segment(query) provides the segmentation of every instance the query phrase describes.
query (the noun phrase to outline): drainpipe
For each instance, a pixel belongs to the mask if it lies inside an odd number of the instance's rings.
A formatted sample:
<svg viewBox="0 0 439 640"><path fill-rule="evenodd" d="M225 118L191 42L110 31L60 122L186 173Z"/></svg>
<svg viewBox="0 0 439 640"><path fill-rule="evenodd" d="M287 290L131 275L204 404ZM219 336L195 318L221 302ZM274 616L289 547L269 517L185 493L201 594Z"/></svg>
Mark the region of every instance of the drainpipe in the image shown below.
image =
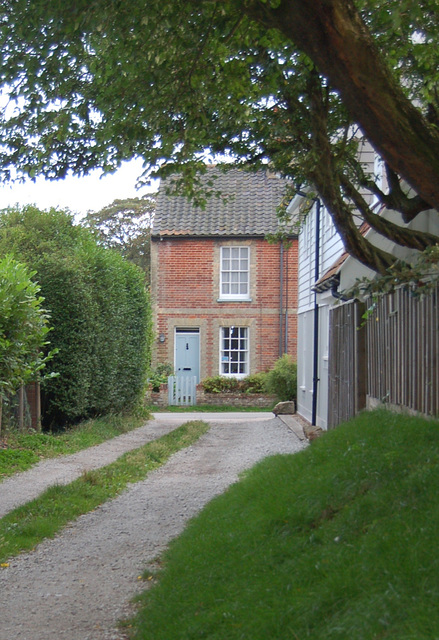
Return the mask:
<svg viewBox="0 0 439 640"><path fill-rule="evenodd" d="M282 350L283 352L283 267L284 247L282 239L280 242L280 252L279 256L280 262L280 281L279 316L279 358L283 355Z"/></svg>
<svg viewBox="0 0 439 640"><path fill-rule="evenodd" d="M317 300L317 292L314 293L314 311L313 362L313 385L312 408L312 418L311 422L314 427L316 425L317 409L317 402L318 384L319 380L318 375L318 359L319 329L319 308ZM319 276L320 250L320 222L321 202L319 198L315 198L314 200L316 204L316 229L315 252L315 282L317 283Z"/></svg>

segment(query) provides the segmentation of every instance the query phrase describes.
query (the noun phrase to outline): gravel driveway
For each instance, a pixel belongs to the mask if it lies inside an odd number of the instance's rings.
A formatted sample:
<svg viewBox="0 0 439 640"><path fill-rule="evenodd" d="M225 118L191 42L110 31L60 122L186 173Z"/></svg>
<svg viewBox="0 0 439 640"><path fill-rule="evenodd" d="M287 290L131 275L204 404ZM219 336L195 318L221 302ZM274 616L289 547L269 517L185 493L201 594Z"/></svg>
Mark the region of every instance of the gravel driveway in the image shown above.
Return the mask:
<svg viewBox="0 0 439 640"><path fill-rule="evenodd" d="M0 570L0 640L121 640L125 637L117 628L117 621L131 614L130 599L146 585L137 579L149 564L153 563L171 539L181 532L189 518L193 516L212 498L237 480L239 473L267 455L278 453L294 453L306 445L279 417L274 418L269 414L197 414L195 419L202 419L212 424L209 432L193 445L174 454L165 465L153 472L143 481L133 485L121 495L69 525L53 540L45 541L33 551L10 561L10 566ZM157 437L192 418L187 414L159 414L140 429L76 455L76 472L106 464L129 448L141 446L145 438ZM33 485L40 476L40 491L48 477L50 464L58 465L55 482L71 481L75 474L71 467L68 473L59 472L60 461L47 461L33 472ZM14 494L14 483L22 502L25 498L21 474L0 484L0 509L3 496Z"/></svg>

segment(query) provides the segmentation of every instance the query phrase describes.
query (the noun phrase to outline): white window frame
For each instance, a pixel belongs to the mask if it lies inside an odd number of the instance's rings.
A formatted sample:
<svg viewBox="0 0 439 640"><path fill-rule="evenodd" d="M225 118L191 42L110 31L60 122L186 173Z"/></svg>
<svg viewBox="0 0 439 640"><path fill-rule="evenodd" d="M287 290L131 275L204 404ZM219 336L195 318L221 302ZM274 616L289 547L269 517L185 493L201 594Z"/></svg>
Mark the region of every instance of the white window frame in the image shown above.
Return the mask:
<svg viewBox="0 0 439 640"><path fill-rule="evenodd" d="M236 246L232 245L221 247L220 256L220 300L250 300L250 246ZM232 293L232 288L235 289Z"/></svg>
<svg viewBox="0 0 439 640"><path fill-rule="evenodd" d="M220 328L220 355L219 372L221 376L239 378L245 378L249 373L249 360L250 352L249 348L250 340L250 332L249 327L224 326Z"/></svg>

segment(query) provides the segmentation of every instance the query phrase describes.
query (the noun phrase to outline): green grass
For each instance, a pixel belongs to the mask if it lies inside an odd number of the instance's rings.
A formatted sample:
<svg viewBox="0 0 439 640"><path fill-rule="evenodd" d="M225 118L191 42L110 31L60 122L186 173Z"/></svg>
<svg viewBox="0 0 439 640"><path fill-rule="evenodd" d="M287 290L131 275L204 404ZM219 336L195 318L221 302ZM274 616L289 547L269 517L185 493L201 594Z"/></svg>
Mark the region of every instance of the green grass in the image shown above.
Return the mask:
<svg viewBox="0 0 439 640"><path fill-rule="evenodd" d="M323 436L300 454L269 457L244 475L241 481L210 503L169 548L155 585L141 597L139 614L133 623L135 640L192 640L206 638L213 640L370 640L374 639L423 640L439 639L439 495L439 423L382 412L367 413Z"/></svg>
<svg viewBox="0 0 439 640"><path fill-rule="evenodd" d="M11 512L0 520L0 562L4 563L8 559L23 551L31 549L44 538L52 537L65 525L79 516L92 510L104 502L122 492L128 484L143 480L149 472L163 464L176 451L190 445L209 429L209 424L199 421L191 421L160 438L122 456L115 462L103 468L84 473L80 478L66 486L55 486L49 489L38 498Z"/></svg>
<svg viewBox="0 0 439 640"><path fill-rule="evenodd" d="M2 434L0 441L6 444L8 448L0 448L0 480L15 473L27 470L41 459L74 453L78 451L98 444L139 427L143 425L148 417L148 413L144 415L111 415L84 422L61 432L51 433L39 433L35 432L23 433L12 430Z"/></svg>
<svg viewBox="0 0 439 640"><path fill-rule="evenodd" d="M203 413L232 412L272 412L275 403L270 407L238 407L226 405L205 405L183 406L169 406L164 408L160 407L149 407L150 412L153 413L168 412L177 413L198 412Z"/></svg>

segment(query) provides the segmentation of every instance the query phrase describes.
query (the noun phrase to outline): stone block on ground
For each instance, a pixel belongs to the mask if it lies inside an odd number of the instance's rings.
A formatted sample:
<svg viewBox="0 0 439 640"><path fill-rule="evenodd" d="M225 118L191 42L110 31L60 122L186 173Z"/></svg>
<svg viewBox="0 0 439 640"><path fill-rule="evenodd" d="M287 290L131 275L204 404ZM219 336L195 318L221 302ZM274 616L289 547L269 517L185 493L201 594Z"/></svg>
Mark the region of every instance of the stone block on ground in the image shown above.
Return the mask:
<svg viewBox="0 0 439 640"><path fill-rule="evenodd" d="M272 411L276 416L279 415L287 415L294 414L295 412L295 402L293 401L286 401L284 402L280 402L276 404Z"/></svg>
<svg viewBox="0 0 439 640"><path fill-rule="evenodd" d="M319 437L323 434L323 430L319 427L310 425L305 425L303 428L306 438L310 441L314 440Z"/></svg>

